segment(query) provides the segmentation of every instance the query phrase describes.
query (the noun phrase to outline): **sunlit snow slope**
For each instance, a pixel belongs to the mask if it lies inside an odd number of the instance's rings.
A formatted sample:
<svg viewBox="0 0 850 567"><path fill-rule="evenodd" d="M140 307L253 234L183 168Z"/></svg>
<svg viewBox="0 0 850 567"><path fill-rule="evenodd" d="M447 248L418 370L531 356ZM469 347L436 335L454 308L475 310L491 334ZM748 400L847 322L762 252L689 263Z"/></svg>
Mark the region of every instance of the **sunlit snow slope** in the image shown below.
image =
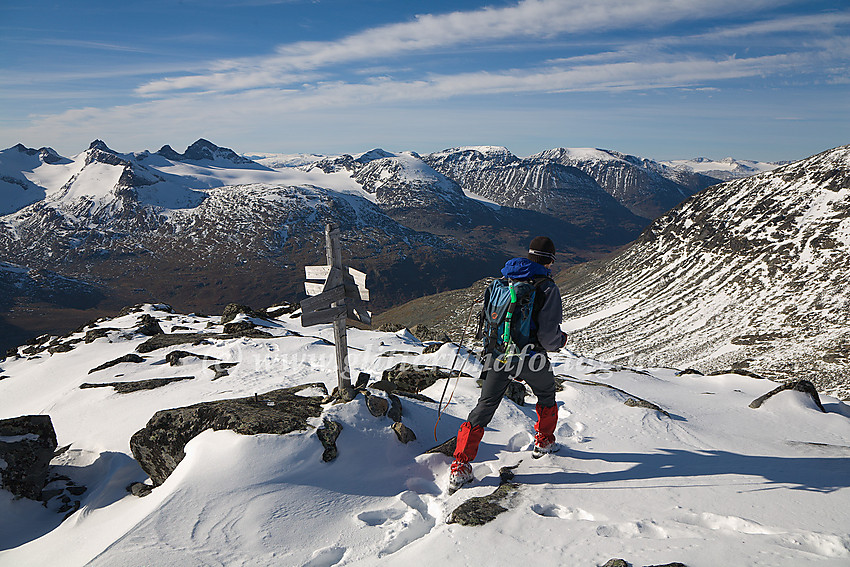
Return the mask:
<svg viewBox="0 0 850 567"><path fill-rule="evenodd" d="M564 387L558 394L560 454L530 460L534 407L504 400L485 436L474 471L478 482L448 497L444 493L450 458L440 454L423 454L434 442L435 403L402 397L404 422L418 437L405 446L394 436L389 418L374 418L366 409L362 394L351 403L323 406L323 417L343 423L337 460L326 464L314 429L285 435L242 436L228 431L206 431L187 444L186 457L166 481L143 499L128 494L124 487L147 477L130 455L128 440L159 409L242 396L315 381L336 384L331 327L301 328L297 319L255 320L272 337L220 339L219 317L172 314L150 305L138 312L99 323L55 341L74 344L71 351L34 354L0 363L0 418L43 413L51 415L60 444L71 447L53 461L53 470L86 487L79 510L62 523L52 501L46 506L0 491L0 566L282 565L518 565L533 559L539 565L600 565L618 556L637 566L679 561L691 567L726 565L837 566L850 562L850 475L850 407L824 396L825 414L800 392L783 392L755 411L747 405L777 384L740 375L679 375L671 369L632 370L564 353L551 358ZM383 370L402 361L450 368L457 349L449 343L430 355L411 334L348 330L352 373L369 372L377 380ZM164 331L211 333L208 342L189 348L194 353L239 363L216 381L206 361L190 358L176 368L163 363L173 346L147 353L143 363L124 363L88 374L93 367L131 352L148 337L132 333L140 313L155 317ZM447 516L466 499L494 492L500 467L515 464L518 491L495 521L477 528L448 523ZM452 437L479 395L474 378L462 378L436 431L440 442ZM194 376L154 390L119 395L110 388L79 389L83 382L133 381L176 376ZM637 397L659 405L660 411L623 404ZM111 329L100 339L70 343L96 329ZM422 393L438 400L445 384L442 379ZM463 355L457 363L476 376L479 365Z"/></svg>

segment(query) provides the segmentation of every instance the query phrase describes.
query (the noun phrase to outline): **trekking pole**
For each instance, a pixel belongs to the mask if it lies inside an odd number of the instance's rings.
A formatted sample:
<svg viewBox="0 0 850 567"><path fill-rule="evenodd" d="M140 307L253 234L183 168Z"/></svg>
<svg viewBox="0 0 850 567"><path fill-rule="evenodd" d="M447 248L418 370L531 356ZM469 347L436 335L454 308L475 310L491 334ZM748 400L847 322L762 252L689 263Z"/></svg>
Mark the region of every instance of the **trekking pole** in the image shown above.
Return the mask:
<svg viewBox="0 0 850 567"><path fill-rule="evenodd" d="M465 358L457 374L455 385L444 408L443 401L458 357L462 348L474 308L478 303L477 299L470 306L467 318L462 332L460 341L451 366L450 372L443 390L438 406L438 415L435 423L434 434L435 442L438 442L437 433L438 426L443 410L448 407L452 399L458 383L462 371L469 357Z"/></svg>

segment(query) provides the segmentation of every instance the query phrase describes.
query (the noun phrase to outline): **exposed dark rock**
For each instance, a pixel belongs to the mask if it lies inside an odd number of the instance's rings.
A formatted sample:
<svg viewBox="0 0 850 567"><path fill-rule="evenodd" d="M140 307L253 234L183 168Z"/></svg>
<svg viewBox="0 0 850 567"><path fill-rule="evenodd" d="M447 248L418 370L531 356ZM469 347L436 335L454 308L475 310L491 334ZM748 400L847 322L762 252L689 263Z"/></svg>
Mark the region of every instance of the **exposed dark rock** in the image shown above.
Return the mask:
<svg viewBox="0 0 850 567"><path fill-rule="evenodd" d="M704 375L703 373L698 370L692 369L693 368L689 368L684 370L678 371L674 374L677 376L683 376L691 374L700 376Z"/></svg>
<svg viewBox="0 0 850 567"><path fill-rule="evenodd" d="M494 492L487 496L471 498L453 510L447 523L456 523L466 526L478 526L483 525L493 520L500 514L509 509L501 505L518 493L519 485L508 482L501 484Z"/></svg>
<svg viewBox="0 0 850 567"><path fill-rule="evenodd" d="M52 354L62 353L71 351L75 348L74 344L81 341L70 341L63 343L58 343L49 347L48 347L47 351Z"/></svg>
<svg viewBox="0 0 850 567"><path fill-rule="evenodd" d="M626 561L622 559L611 559L602 566L600 567L632 567L632 565Z"/></svg>
<svg viewBox="0 0 850 567"><path fill-rule="evenodd" d="M329 462L335 459L338 455L338 450L336 444L337 439L342 430L342 425L337 422L323 419L323 427L316 430L316 433L325 450L323 451L322 460L325 462Z"/></svg>
<svg viewBox="0 0 850 567"><path fill-rule="evenodd" d="M239 362L219 362L208 367L211 370L216 374L211 380L216 380L225 376L229 376L229 369L236 366Z"/></svg>
<svg viewBox="0 0 850 567"><path fill-rule="evenodd" d="M158 320L149 314L144 314L140 316L137 322L138 327L135 330L136 333L148 336L153 336L163 334L164 332L159 324Z"/></svg>
<svg viewBox="0 0 850 567"><path fill-rule="evenodd" d="M5 438L0 444L0 458L6 465L0 468L0 486L17 496L36 500L40 498L48 478L49 462L53 457L57 447L56 435L49 415L30 415L0 420L0 438Z"/></svg>
<svg viewBox="0 0 850 567"><path fill-rule="evenodd" d="M431 329L425 325L421 324L417 324L410 331L420 342L430 341L449 342L451 339L445 332Z"/></svg>
<svg viewBox="0 0 850 567"><path fill-rule="evenodd" d="M264 311L254 311L251 307L234 303L230 303L223 310L220 322L223 325L232 321L240 314L244 314L250 317L267 318L270 316Z"/></svg>
<svg viewBox="0 0 850 567"><path fill-rule="evenodd" d="M415 365L402 362L383 372L382 379L389 381L397 385L399 389L411 392L418 393L436 383L437 380L457 376L457 371L451 373L435 366L429 366ZM465 374L462 375L469 377Z"/></svg>
<svg viewBox="0 0 850 567"><path fill-rule="evenodd" d="M78 486L74 485L76 486L68 486L66 489L69 493L75 496L79 496L86 492L87 491L87 487L83 486Z"/></svg>
<svg viewBox="0 0 850 567"><path fill-rule="evenodd" d="M171 473L185 456L184 449L186 443L203 431L229 429L241 434L284 434L308 428L307 419L321 415L321 397L296 395L301 390L318 386L318 384L307 384L300 386L275 390L259 396L201 403L186 407L158 411L141 431L135 432L130 441L131 452L142 467L150 476L154 486L159 486Z"/></svg>
<svg viewBox="0 0 850 567"><path fill-rule="evenodd" d="M232 334L241 333L256 328L256 324L250 321L246 320L241 321L228 323L224 324L224 333L228 334Z"/></svg>
<svg viewBox="0 0 850 567"><path fill-rule="evenodd" d="M219 334L213 333L177 333L157 335L152 337L136 347L136 351L144 354L162 348L185 344L191 344L195 346L201 344L205 341L217 339L228 339L241 337L254 338L268 338L274 336L269 333L255 329L250 329L244 332Z"/></svg>
<svg viewBox="0 0 850 567"><path fill-rule="evenodd" d="M671 562L673 563L669 563L661 565L645 566L648 567L686 567L688 566L684 564L679 562Z"/></svg>
<svg viewBox="0 0 850 567"><path fill-rule="evenodd" d="M115 382L92 384L94 383L84 383L80 385L80 389L85 389L105 387L113 387L117 393L125 394L143 390L148 390L158 388L174 382L185 380L194 379L194 376L184 376L182 377L174 377L154 379L143 380L131 382Z"/></svg>
<svg viewBox="0 0 850 567"><path fill-rule="evenodd" d="M139 497L143 497L148 495L152 492L154 487L150 485L140 482L135 482L127 487L127 491L135 496Z"/></svg>
<svg viewBox="0 0 850 567"><path fill-rule="evenodd" d="M528 393L524 384L515 380L510 380L506 391L504 397L513 401L520 406L525 406L525 398Z"/></svg>
<svg viewBox="0 0 850 567"><path fill-rule="evenodd" d="M398 421L393 423L391 427L400 441L405 444L412 441L416 441L416 437L413 431L406 426L400 421Z"/></svg>
<svg viewBox="0 0 850 567"><path fill-rule="evenodd" d="M404 329L404 326L397 323L386 323L378 327L378 331L394 333Z"/></svg>
<svg viewBox="0 0 850 567"><path fill-rule="evenodd" d="M427 345L423 350L422 354L429 354L437 352L446 342L435 342L435 343Z"/></svg>
<svg viewBox="0 0 850 567"><path fill-rule="evenodd" d="M154 336L136 347L136 351L140 353L147 353L162 348L184 344L191 344L196 346L207 340L213 339L218 335L203 333L173 333Z"/></svg>
<svg viewBox="0 0 850 567"><path fill-rule="evenodd" d="M365 388L368 384L371 375L365 372L359 372L358 376L354 386L356 389Z"/></svg>
<svg viewBox="0 0 850 567"><path fill-rule="evenodd" d="M636 407L648 409L660 412L660 413L667 414L664 410L655 404L646 400L639 398L634 397L630 397L625 400L624 404L629 407Z"/></svg>
<svg viewBox="0 0 850 567"><path fill-rule="evenodd" d="M143 363L146 359L136 354L131 353L115 359L102 364L101 365L90 370L87 374L91 374L95 372L109 368L121 363Z"/></svg>
<svg viewBox="0 0 850 567"><path fill-rule="evenodd" d="M386 415L389 409L390 405L388 400L382 397L371 394L367 391L364 392L366 406L370 413L375 417L382 417Z"/></svg>
<svg viewBox="0 0 850 567"><path fill-rule="evenodd" d="M457 437L455 436L441 444L430 449L423 454L429 454L438 453L443 454L449 457L453 457L453 453L455 452L456 448L457 441Z"/></svg>
<svg viewBox="0 0 850 567"><path fill-rule="evenodd" d="M389 393L398 390L398 387L395 383L385 379L383 379L378 381L371 384L370 387L376 389L384 391Z"/></svg>
<svg viewBox="0 0 850 567"><path fill-rule="evenodd" d="M389 394L388 397L390 401L391 406L387 414L394 422L401 422L403 413L401 400L397 396L393 394Z"/></svg>
<svg viewBox="0 0 850 567"><path fill-rule="evenodd" d="M202 360L219 360L218 358L210 356L196 354L186 351L176 350L166 354L165 360L172 366L176 366L180 365L183 358L192 357Z"/></svg>
<svg viewBox="0 0 850 567"><path fill-rule="evenodd" d="M712 376L727 374L736 374L745 376L757 379L764 379L764 377L755 373L751 371L746 370L742 368L733 368L728 370L711 372L707 375Z"/></svg>
<svg viewBox="0 0 850 567"><path fill-rule="evenodd" d="M141 313L148 306L145 304L138 304L124 307L118 313L117 317L122 317L134 313ZM155 304L151 306L153 310L168 313L174 313L173 309L170 305L164 304Z"/></svg>
<svg viewBox="0 0 850 567"><path fill-rule="evenodd" d="M499 468L500 484L508 483L513 480L515 476L514 470L521 464L522 460L511 466L504 466Z"/></svg>
<svg viewBox="0 0 850 567"><path fill-rule="evenodd" d="M272 318L279 318L283 315L290 315L301 309L299 303L294 303L292 304L288 304L276 307L276 308L266 310L267 317Z"/></svg>
<svg viewBox="0 0 850 567"><path fill-rule="evenodd" d="M87 344L92 342L100 338L104 338L108 336L112 332L117 332L121 330L114 328L96 328L88 330L86 333L84 340Z"/></svg>
<svg viewBox="0 0 850 567"><path fill-rule="evenodd" d="M788 382L761 396L749 404L749 408L758 409L766 400L783 391L792 390L802 392L810 395L814 403L824 414L826 411L821 402L816 388L810 381L804 380L794 381Z"/></svg>
<svg viewBox="0 0 850 567"><path fill-rule="evenodd" d="M398 350L394 351L385 351L378 356L382 357L386 357L407 356L419 356L420 353L412 351L401 351Z"/></svg>

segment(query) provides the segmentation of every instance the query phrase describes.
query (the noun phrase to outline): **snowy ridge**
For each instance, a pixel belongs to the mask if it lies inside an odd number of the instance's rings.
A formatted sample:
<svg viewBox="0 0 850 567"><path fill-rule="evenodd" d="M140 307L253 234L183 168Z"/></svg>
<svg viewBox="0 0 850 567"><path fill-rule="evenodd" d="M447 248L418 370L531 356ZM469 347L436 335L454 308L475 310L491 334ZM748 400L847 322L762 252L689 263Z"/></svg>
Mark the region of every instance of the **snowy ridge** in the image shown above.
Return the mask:
<svg viewBox="0 0 850 567"><path fill-rule="evenodd" d="M679 169L703 174L725 181L771 171L784 164L780 163L736 159L731 157L718 160L702 157L685 160L675 160L663 161L659 163Z"/></svg>
<svg viewBox="0 0 850 567"><path fill-rule="evenodd" d="M681 202L690 195L718 182L718 180L686 169L671 167L648 159L609 150L586 148L557 148L537 154L532 158L548 160L577 168L590 176L607 192L634 213L652 219L657 217Z"/></svg>
<svg viewBox="0 0 850 567"><path fill-rule="evenodd" d="M423 160L436 170L455 182L468 194L476 195L505 207L524 209L550 215L589 231L602 241L629 242L647 222L629 211L589 176L575 167L567 166L545 157L518 158L503 148L483 147L453 148L424 156Z"/></svg>
<svg viewBox="0 0 850 567"><path fill-rule="evenodd" d="M308 430L284 435L242 436L229 431L205 431L187 443L186 456L167 480L144 499L129 495L124 487L147 477L129 453L128 440L157 410L262 393L278 388L315 382L336 385L331 326L302 328L294 318L254 319L270 338L215 338L188 350L237 364L216 381L207 361L189 357L177 368L164 363L170 347L145 354L143 363L123 363L89 374L93 367L134 351L147 337L132 333L140 313L154 317L165 332L221 333L218 317L172 314L150 304L137 313L98 322L84 331L59 339L70 343L99 328L102 336L90 343L78 341L70 351L4 361L0 386L0 418L49 413L60 445L71 446L52 461L52 471L85 488L78 510L63 522L52 499L45 506L0 490L0 565L30 566L60 563L69 567L131 565L419 565L488 564L513 565L527 562L530 549L540 565L599 565L617 556L639 566L677 561L692 567L769 564L774 567L839 566L850 560L850 484L846 472L850 433L850 406L823 396L824 414L802 392L783 392L755 411L747 405L777 384L735 374L704 376L663 368L629 369L562 352L551 357L555 373L565 381L557 396L561 453L531 460L534 407L504 400L484 438L474 470L478 482L448 497L443 493L450 459L442 454L423 454L433 443L436 404L402 397L404 422L418 437L404 446L397 440L388 417L376 418L367 411L362 395L349 404L327 404ZM369 372L374 381L400 361L450 368L457 348L449 343L429 355L411 334L349 330L351 372ZM513 481L519 489L492 523L474 527L446 523L450 513L469 497L491 494L499 483L499 468L519 464ZM462 379L439 425L440 441L452 437L479 395L474 379ZM80 384L193 376L153 390L119 394L108 388L80 389ZM337 460L326 464L314 429L324 418L342 423ZM638 398L657 404L660 410L626 406L623 401ZM437 400L445 384L440 380L422 393ZM477 361L468 359L463 370L477 376Z"/></svg>
<svg viewBox="0 0 850 567"><path fill-rule="evenodd" d="M689 366L705 370L741 368L779 379L806 378L842 397L850 395L845 369L850 357L850 332L846 324L850 301L847 267L850 261L850 147L844 146L755 177L719 184L695 196L652 224L635 244L604 265L577 268L564 292L564 304L570 319L587 322L583 325L569 322L572 349L606 359L630 364ZM609 315L595 318L621 305L629 305Z"/></svg>

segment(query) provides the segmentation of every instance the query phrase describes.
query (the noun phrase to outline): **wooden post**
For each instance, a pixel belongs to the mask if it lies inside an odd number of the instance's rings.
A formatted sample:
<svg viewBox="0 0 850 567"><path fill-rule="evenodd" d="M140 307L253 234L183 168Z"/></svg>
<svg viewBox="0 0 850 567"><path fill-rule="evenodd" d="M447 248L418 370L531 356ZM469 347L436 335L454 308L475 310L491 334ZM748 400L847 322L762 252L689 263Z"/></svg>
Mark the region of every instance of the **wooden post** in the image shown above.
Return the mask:
<svg viewBox="0 0 850 567"><path fill-rule="evenodd" d="M348 351L346 327L346 311L341 309L341 314L334 319L333 324L338 376L338 390L340 398L346 401L353 399L355 394L352 386L348 361ZM339 273L343 273L342 254L340 240L340 228L333 224L327 224L325 228L327 265L338 269ZM333 303L332 307L345 306L345 298Z"/></svg>

